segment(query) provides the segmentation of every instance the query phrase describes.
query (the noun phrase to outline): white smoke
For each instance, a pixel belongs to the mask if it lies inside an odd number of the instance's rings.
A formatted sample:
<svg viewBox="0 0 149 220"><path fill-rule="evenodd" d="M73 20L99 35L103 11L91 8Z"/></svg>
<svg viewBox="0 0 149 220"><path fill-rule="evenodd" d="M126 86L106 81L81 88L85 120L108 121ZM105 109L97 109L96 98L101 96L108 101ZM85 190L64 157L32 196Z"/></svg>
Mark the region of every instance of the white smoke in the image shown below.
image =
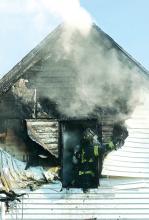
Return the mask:
<svg viewBox="0 0 149 220"><path fill-rule="evenodd" d="M23 1L17 0L1 0L0 3L0 13L2 14L6 14L10 16L18 15L18 18L23 15L25 19L25 17L29 17L30 21L34 21L34 25L38 28L41 29L41 27L47 25L47 29L50 24L54 19L56 24L64 22L71 26L75 27L81 31L89 31L90 25L92 21L90 14L81 6L80 0L27 0Z"/></svg>
<svg viewBox="0 0 149 220"><path fill-rule="evenodd" d="M81 33L86 34L90 29L90 28L92 21L90 14L82 7L79 0L48 0L50 1L44 0L40 0L40 1L44 6L45 8L49 10L49 12L58 17L61 18L64 23L71 27L73 27L80 30Z"/></svg>
<svg viewBox="0 0 149 220"><path fill-rule="evenodd" d="M120 98L124 98L130 86L130 82L131 80L131 85L138 97L139 88L136 88L139 84L140 79L138 70L133 67L129 68L129 62L124 59L123 61L116 50L112 50L113 46L107 40L102 38L98 32L95 34L93 29L91 35L92 19L90 15L81 5L80 0L25 0L27 1L13 0L13 5L11 0L1 0L0 11L9 9L8 5L11 5L12 12L16 9L15 13L22 13L24 10L26 14L32 14L33 19L38 29L42 30L43 26L50 26L50 22L54 19L59 23L63 22L65 23L63 31L59 37L60 42L54 43L58 45L57 56L55 56L55 63L66 58L74 63L77 79L77 80L73 82L76 90L71 103L69 103L69 107L64 105L61 95L62 91L52 91L52 98L58 102L60 110L67 115L78 115L82 112L88 114L93 111L96 105L112 107L114 106L116 101ZM137 96L132 92L130 100L130 105L132 105L135 101L134 97ZM60 47L64 49L65 53L60 53L59 51Z"/></svg>
<svg viewBox="0 0 149 220"><path fill-rule="evenodd" d="M44 0L32 0L34 4L33 3L34 7L32 8L35 8L35 4L37 4L37 8L38 7L42 8L42 12L40 10L40 17L42 13L45 10L54 17L65 24L65 30L62 37L63 42L63 46L66 52L69 53L71 52L71 38L74 31L78 30L82 35L86 36L89 34L91 27L92 23L92 19L90 14L81 6L80 1L81 0L48 0L50 1Z"/></svg>
<svg viewBox="0 0 149 220"><path fill-rule="evenodd" d="M0 0L0 17L1 21L0 26L2 43L4 37L2 36L7 36L7 41L9 41L8 48L12 45L17 44L16 47L19 48L20 54L15 54L16 53L12 46L12 50L14 54L14 60L9 59L9 62L5 62L7 55L6 51L1 50L0 57L1 72L0 77L16 64L25 54L26 52L30 50L45 36L49 33L57 26L61 23L66 23L69 28L69 33L76 29L80 30L81 34L86 34L89 32L91 21L91 17L87 11L82 7L79 0L22 0ZM24 48L14 40L18 38L18 35L21 43L22 39L22 36L25 41ZM67 40L65 44L66 50L69 51L70 49L67 42L69 42L70 37L68 37L68 33L66 34ZM30 31L30 37L26 34Z"/></svg>
<svg viewBox="0 0 149 220"><path fill-rule="evenodd" d="M25 6L27 11L31 13L34 13L34 18L38 25L41 26L38 24L43 24L48 19L50 24L50 18L55 19L56 19L60 22L63 22L69 26L69 27L77 29L83 34L87 34L89 32L91 24L92 21L91 16L81 5L79 0L27 0L27 1Z"/></svg>
<svg viewBox="0 0 149 220"><path fill-rule="evenodd" d="M51 70L51 65L54 72L53 74L62 75L63 79L66 73L69 76L65 79L68 83L68 87L72 87L71 91L71 95L67 95L65 87L67 88L66 82L63 89L56 88L49 91L49 97L57 103L60 112L69 117L79 117L83 115L90 115L95 109L99 107L103 108L116 109L120 116L121 117L128 115L127 109L132 111L141 99L141 93L142 87L145 87L143 74L135 64L117 48L114 43L94 25L92 25L88 34L84 36L77 30L72 33L70 28L66 31L65 27L62 27L55 43L54 52L52 56L54 60L50 61L53 64L48 64L47 69ZM69 85L69 83L73 83L73 85Z"/></svg>

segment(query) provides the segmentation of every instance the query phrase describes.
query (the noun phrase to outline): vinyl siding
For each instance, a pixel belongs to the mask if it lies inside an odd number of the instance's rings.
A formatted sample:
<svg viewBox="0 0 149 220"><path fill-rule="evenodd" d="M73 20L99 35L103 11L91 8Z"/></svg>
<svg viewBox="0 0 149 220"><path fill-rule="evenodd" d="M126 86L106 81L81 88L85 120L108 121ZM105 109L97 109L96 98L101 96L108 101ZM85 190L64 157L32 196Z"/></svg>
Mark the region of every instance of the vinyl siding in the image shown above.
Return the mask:
<svg viewBox="0 0 149 220"><path fill-rule="evenodd" d="M138 220L149 219L149 181L133 178L122 178L105 178L101 179L99 188L95 190L90 190L90 192L85 194L81 190L77 190L73 189L60 191L59 185L50 185L46 186L39 190L33 192L29 192L27 196L13 209L11 210L9 215L6 215L6 220L20 219L33 220L37 220L41 219L45 220L52 219L90 219L94 218L106 220L131 219Z"/></svg>
<svg viewBox="0 0 149 220"><path fill-rule="evenodd" d="M55 120L47 120L41 119L43 120L26 120L27 122L27 126L28 134L32 140L36 142L41 145L44 149L48 150L50 153L56 157L58 157L58 149L59 131L59 126L57 121Z"/></svg>
<svg viewBox="0 0 149 220"><path fill-rule="evenodd" d="M126 121L126 124L128 129L129 135L125 142L124 146L120 149L116 151L111 152L107 157L104 162L103 170L102 173L103 175L112 176L130 177L145 178L149 178L149 107L148 103L138 107L134 112L131 118Z"/></svg>

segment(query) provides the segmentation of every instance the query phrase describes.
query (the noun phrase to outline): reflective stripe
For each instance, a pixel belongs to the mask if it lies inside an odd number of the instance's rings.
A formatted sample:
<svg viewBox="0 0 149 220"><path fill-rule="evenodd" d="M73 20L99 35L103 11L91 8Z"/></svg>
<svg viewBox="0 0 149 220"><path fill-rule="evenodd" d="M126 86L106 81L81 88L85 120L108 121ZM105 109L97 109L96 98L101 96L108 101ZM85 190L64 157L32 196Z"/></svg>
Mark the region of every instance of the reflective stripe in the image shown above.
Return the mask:
<svg viewBox="0 0 149 220"><path fill-rule="evenodd" d="M99 155L99 148L96 144L96 146L94 146L94 154L97 158Z"/></svg>
<svg viewBox="0 0 149 220"><path fill-rule="evenodd" d="M111 141L108 143L108 147L111 149L112 149L116 146L113 144L113 141Z"/></svg>
<svg viewBox="0 0 149 220"><path fill-rule="evenodd" d="M95 174L91 171L79 171L79 175L81 176L82 175L91 174L89 175L95 176Z"/></svg>
<svg viewBox="0 0 149 220"><path fill-rule="evenodd" d="M82 163L87 162L86 158L85 157L85 152L83 148L82 151L82 160L81 161Z"/></svg>
<svg viewBox="0 0 149 220"><path fill-rule="evenodd" d="M94 162L94 159L92 158L91 157L88 161L86 157L85 158L85 153L84 149L82 149L81 162L83 163L88 162L92 163L90 162ZM97 157L99 156L99 149L98 145L95 145L93 148L94 152L94 156Z"/></svg>
<svg viewBox="0 0 149 220"><path fill-rule="evenodd" d="M81 162L83 163L88 162L92 163L90 162L94 162L94 161L91 157L88 161L86 157L85 159L85 152L83 148L82 150L82 155Z"/></svg>

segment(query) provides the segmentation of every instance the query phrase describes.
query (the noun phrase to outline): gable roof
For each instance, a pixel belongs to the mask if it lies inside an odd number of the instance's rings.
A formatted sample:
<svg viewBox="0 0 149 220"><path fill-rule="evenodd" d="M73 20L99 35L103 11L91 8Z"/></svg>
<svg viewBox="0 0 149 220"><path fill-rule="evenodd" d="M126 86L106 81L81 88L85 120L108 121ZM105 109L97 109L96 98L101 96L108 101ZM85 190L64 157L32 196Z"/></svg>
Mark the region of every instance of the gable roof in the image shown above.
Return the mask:
<svg viewBox="0 0 149 220"><path fill-rule="evenodd" d="M58 36L62 33L63 29L63 25L60 25L43 40L32 50L18 63L5 75L4 75L0 81L0 96L7 92L23 74L38 62L44 57L42 56L46 57L46 55L48 55L49 50L47 50L47 45L52 46L52 44ZM131 61L144 75L145 76L148 78L149 74L148 70L146 69L137 61L129 54L119 45L107 34L102 30L95 24L93 24L92 28L93 28L100 34L104 35L104 37L111 41L112 45L117 49Z"/></svg>

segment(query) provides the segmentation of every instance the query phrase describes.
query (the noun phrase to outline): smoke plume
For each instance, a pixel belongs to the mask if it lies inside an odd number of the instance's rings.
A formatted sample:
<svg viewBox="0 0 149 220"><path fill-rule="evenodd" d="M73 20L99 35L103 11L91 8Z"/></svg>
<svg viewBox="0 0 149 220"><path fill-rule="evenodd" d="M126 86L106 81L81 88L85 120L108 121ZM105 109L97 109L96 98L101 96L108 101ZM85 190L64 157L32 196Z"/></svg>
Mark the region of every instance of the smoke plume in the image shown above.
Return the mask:
<svg viewBox="0 0 149 220"><path fill-rule="evenodd" d="M78 29L72 29L67 26L63 25L54 47L51 61L49 58L49 67L47 63L47 68L51 72L51 68L54 64L54 74L61 74L62 78L67 74L68 75L65 80L68 82L67 87L72 87L70 92L67 94L65 88L56 88L49 92L49 98L55 100L61 113L70 117L79 117L82 115L88 115L93 112L97 108L114 108L122 115L128 114L128 111L132 110L140 102L142 89L146 86L145 83L144 76L140 69L117 47L115 45L102 31L98 29L96 25L91 25L90 30L87 35L83 35ZM61 70L57 67L61 66Z"/></svg>
<svg viewBox="0 0 149 220"><path fill-rule="evenodd" d="M76 29L80 30L81 33L85 33L89 31L91 24L92 20L90 15L81 5L79 0L60 0L50 1L42 0L42 4L48 9L50 13L53 13L53 15L58 17L62 19L62 21L70 27L70 28L73 27Z"/></svg>
<svg viewBox="0 0 149 220"><path fill-rule="evenodd" d="M83 34L87 34L88 30L89 32L90 26L92 21L91 16L81 5L80 0L31 0L27 0L24 6L27 12L33 15L33 18L37 27L37 28L41 29L46 23L47 28L49 28L51 22L60 23L64 22L66 24L70 27L73 28L80 30ZM19 0L14 0L17 1Z"/></svg>
<svg viewBox="0 0 149 220"><path fill-rule="evenodd" d="M128 58L115 43L93 24L93 20L91 16L81 5L79 0L27 0L25 7L27 11L34 14L38 24L42 24L48 14L57 19L58 21L63 23L58 34L55 38L54 45L50 46L50 57L44 64L48 70L50 74L54 75L58 74L64 82L64 88L55 87L51 89L49 87L49 92L45 94L45 90L42 91L44 97L57 103L58 110L63 114L70 117L75 116L88 115L94 111L98 107L114 108L123 115L129 112L126 110L134 109L137 104L141 99L141 90L146 87L142 72L139 67Z"/></svg>
<svg viewBox="0 0 149 220"><path fill-rule="evenodd" d="M66 66L66 71L70 72L72 71L67 65L71 64L74 72L73 81L73 87L75 88L72 93L71 99L67 104L64 100L64 95L62 91L57 90L50 93L50 99L55 100L61 113L68 116L75 116L88 115L94 111L98 107L114 108L121 114L127 114L129 109L133 110L141 98L141 91L144 86L143 78L138 67L133 64L119 49L114 46L113 42L108 39L104 34L100 32L98 28L94 25L91 17L87 11L83 8L82 8L79 0L59 0L51 1L39 0L40 4L56 17L60 18L64 24L58 40L57 41L54 53L55 61L55 65L60 65L59 62L63 61L67 63Z"/></svg>

